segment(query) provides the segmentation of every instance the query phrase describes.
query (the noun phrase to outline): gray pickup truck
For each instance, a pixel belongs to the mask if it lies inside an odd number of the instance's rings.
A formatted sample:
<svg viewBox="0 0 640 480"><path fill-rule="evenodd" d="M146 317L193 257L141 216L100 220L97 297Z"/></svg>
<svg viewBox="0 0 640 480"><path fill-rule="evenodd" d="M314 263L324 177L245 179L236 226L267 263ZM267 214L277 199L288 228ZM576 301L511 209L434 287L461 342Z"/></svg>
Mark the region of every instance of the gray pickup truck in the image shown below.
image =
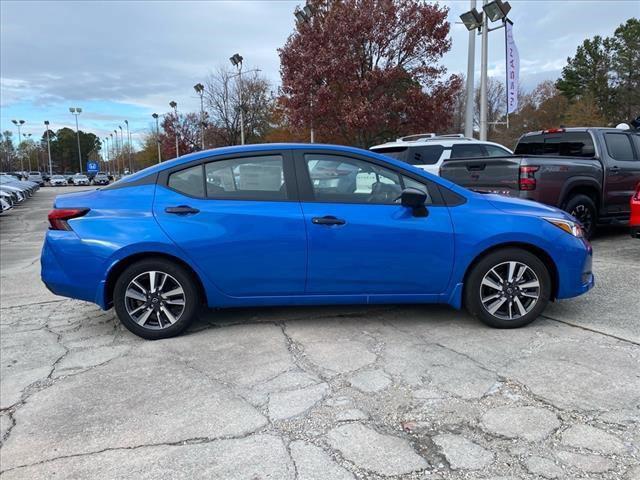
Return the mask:
<svg viewBox="0 0 640 480"><path fill-rule="evenodd" d="M529 199L561 208L577 218L582 224L587 236L592 235L597 224L628 224L630 213L630 200L640 179L640 131L609 128L560 128L528 133L521 137L512 156L485 158L471 158L447 161L440 170L441 176L472 190L495 193Z"/></svg>

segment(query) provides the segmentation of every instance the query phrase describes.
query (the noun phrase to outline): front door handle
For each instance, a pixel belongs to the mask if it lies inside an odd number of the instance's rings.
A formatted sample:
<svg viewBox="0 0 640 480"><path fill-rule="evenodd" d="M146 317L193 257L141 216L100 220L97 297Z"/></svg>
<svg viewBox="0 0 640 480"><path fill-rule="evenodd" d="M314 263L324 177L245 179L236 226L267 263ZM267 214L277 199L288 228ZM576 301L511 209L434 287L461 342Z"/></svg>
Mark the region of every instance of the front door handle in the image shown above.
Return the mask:
<svg viewBox="0 0 640 480"><path fill-rule="evenodd" d="M334 217L335 216L326 216L322 217L313 217L312 219L312 223L318 225L329 225L327 226L336 225L342 225L346 224L346 221L342 219Z"/></svg>
<svg viewBox="0 0 640 480"><path fill-rule="evenodd" d="M609 169L610 175L618 175L620 172L620 167L616 166L614 166Z"/></svg>
<svg viewBox="0 0 640 480"><path fill-rule="evenodd" d="M167 207L165 208L165 212L170 214L183 215L195 214L199 213L199 210L185 205L179 205L181 206L171 207Z"/></svg>

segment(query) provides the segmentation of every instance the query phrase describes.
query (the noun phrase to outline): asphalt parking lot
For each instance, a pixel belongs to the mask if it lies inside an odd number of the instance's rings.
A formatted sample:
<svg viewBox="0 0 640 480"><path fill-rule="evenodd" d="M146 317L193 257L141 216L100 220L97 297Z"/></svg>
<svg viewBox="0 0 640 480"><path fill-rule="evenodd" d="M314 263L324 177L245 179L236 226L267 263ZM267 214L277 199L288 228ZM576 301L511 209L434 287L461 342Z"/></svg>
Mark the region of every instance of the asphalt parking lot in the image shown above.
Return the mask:
<svg viewBox="0 0 640 480"><path fill-rule="evenodd" d="M551 305L540 320L522 330L491 330L462 312L438 306L408 306L252 309L205 312L185 336L154 342L138 339L118 324L112 311L104 312L92 304L55 297L39 282L39 252L54 194L81 188L42 188L29 202L0 218L0 425L1 429L0 470L3 479L94 478L348 479L513 479L564 478L640 479L640 243L622 229L605 231L594 240L596 287L586 296Z"/></svg>

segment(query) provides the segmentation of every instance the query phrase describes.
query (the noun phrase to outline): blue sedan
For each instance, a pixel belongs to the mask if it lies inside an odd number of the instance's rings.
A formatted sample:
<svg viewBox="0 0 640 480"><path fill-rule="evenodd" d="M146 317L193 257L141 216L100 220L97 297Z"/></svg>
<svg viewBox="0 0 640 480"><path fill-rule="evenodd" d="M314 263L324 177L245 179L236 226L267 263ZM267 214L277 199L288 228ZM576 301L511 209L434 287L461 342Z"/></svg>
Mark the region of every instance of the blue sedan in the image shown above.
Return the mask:
<svg viewBox="0 0 640 480"><path fill-rule="evenodd" d="M192 154L145 169L100 190L59 195L49 216L50 227L42 249L42 280L53 293L96 303L104 309L113 307L123 324L135 334L150 339L170 337L183 331L193 320L202 304L217 308L286 305L414 303L444 303L460 309L463 305L475 316L490 326L502 328L520 327L533 321L551 300L573 297L588 291L593 285L591 248L576 220L558 209L525 200L472 192L410 165L369 151L340 146L299 144L275 144L221 148Z"/></svg>

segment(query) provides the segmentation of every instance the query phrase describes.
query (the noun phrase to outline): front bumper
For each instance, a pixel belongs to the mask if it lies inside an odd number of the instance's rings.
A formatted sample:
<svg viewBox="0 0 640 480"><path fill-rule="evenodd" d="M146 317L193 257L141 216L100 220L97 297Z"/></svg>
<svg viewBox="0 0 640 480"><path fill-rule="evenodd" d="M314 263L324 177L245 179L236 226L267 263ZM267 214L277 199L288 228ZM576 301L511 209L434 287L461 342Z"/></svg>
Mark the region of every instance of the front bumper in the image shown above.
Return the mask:
<svg viewBox="0 0 640 480"><path fill-rule="evenodd" d="M587 239L571 238L567 244L561 251L561 256L556 260L556 264L558 272L558 286L556 298L560 299L576 297L589 291L595 284L595 279L592 270L593 249Z"/></svg>

